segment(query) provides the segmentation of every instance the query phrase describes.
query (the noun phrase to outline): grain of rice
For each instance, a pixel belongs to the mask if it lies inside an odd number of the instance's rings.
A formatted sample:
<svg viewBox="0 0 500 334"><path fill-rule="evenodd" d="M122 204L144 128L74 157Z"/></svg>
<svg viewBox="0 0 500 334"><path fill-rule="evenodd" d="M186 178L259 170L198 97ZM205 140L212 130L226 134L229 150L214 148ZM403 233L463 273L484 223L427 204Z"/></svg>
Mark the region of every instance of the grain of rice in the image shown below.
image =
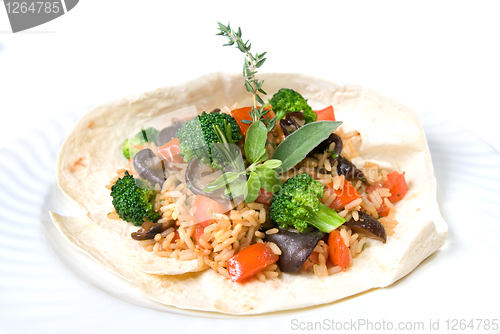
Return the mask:
<svg viewBox="0 0 500 334"><path fill-rule="evenodd" d="M313 271L316 276L323 277L328 276L328 272L327 268L325 264L321 264L319 263L313 266Z"/></svg>
<svg viewBox="0 0 500 334"><path fill-rule="evenodd" d="M265 223L267 217L266 216L266 210L262 209L261 209L259 213L259 217L258 220L259 224L261 224Z"/></svg>
<svg viewBox="0 0 500 334"><path fill-rule="evenodd" d="M168 234L163 241L162 247L163 249L167 249L169 245L175 236L175 231L174 233L173 228L170 228L172 231L169 233Z"/></svg>
<svg viewBox="0 0 500 334"><path fill-rule="evenodd" d="M265 232L265 234L270 235L275 234L279 232L279 229L277 228L273 228L268 230Z"/></svg>
<svg viewBox="0 0 500 334"><path fill-rule="evenodd" d="M265 237L265 233L258 231L256 231L255 234L255 236L259 238L263 238Z"/></svg>
<svg viewBox="0 0 500 334"><path fill-rule="evenodd" d="M333 182L333 188L336 190L338 190L343 183L344 179L343 175L339 176L338 175L334 177Z"/></svg>
<svg viewBox="0 0 500 334"><path fill-rule="evenodd" d="M283 254L282 253L281 249L274 243L273 242L269 242L268 246L270 247L274 254L279 255Z"/></svg>
<svg viewBox="0 0 500 334"><path fill-rule="evenodd" d="M354 240L353 244L352 242L350 248L351 257L354 258L356 255L356 251L358 243L358 240Z"/></svg>
<svg viewBox="0 0 500 334"><path fill-rule="evenodd" d="M149 245L145 247L144 246L145 251L150 252L152 252L154 248L154 246L155 245L151 244Z"/></svg>
<svg viewBox="0 0 500 334"><path fill-rule="evenodd" d="M355 233L353 235L352 233L350 240L350 244L352 245L354 241L358 239L359 235L360 234Z"/></svg>
<svg viewBox="0 0 500 334"><path fill-rule="evenodd" d="M319 253L318 258L319 263L325 265L326 265L326 261L325 257L323 253Z"/></svg>
<svg viewBox="0 0 500 334"><path fill-rule="evenodd" d="M261 203L254 203L256 202L248 204L247 205L248 207L253 210L259 210L263 209L264 205Z"/></svg>
<svg viewBox="0 0 500 334"><path fill-rule="evenodd" d="M153 250L151 250L155 253L157 253L160 249L161 244L158 242L156 242L153 247Z"/></svg>
<svg viewBox="0 0 500 334"><path fill-rule="evenodd" d="M347 216L348 212L348 210L344 210L340 212L337 213L342 217L345 218Z"/></svg>
<svg viewBox="0 0 500 334"><path fill-rule="evenodd" d="M173 258L177 258L179 254L180 250L181 249L176 249L171 253L170 257Z"/></svg>
<svg viewBox="0 0 500 334"><path fill-rule="evenodd" d="M219 267L218 268L218 272L222 275L229 279L230 279L229 273L228 272L225 268Z"/></svg>
<svg viewBox="0 0 500 334"><path fill-rule="evenodd" d="M345 207L346 210L350 210L361 204L362 200L362 198L359 198L347 204Z"/></svg>
<svg viewBox="0 0 500 334"><path fill-rule="evenodd" d="M217 245L218 246L214 248L214 252L220 251L221 250L227 247L233 243L237 241L238 240L234 237L232 237L226 240L221 244ZM229 230L228 232L230 232Z"/></svg>
<svg viewBox="0 0 500 334"><path fill-rule="evenodd" d="M329 195L326 201L323 203L324 205L329 207L334 201L336 198L337 197L335 192L331 192L333 193L329 193Z"/></svg>
<svg viewBox="0 0 500 334"><path fill-rule="evenodd" d="M275 271L271 271L265 270L261 272L263 273L263 275L267 278L275 278L279 276L279 273Z"/></svg>
<svg viewBox="0 0 500 334"><path fill-rule="evenodd" d="M344 243L347 247L349 247L350 243L350 236L346 229L341 229L340 232L342 239L343 237Z"/></svg>
<svg viewBox="0 0 500 334"><path fill-rule="evenodd" d="M157 233L154 237L154 241L156 242L160 241L162 237L161 233Z"/></svg>
<svg viewBox="0 0 500 334"><path fill-rule="evenodd" d="M359 219L359 214L358 210L354 210L350 213L352 214L352 218L356 221L360 220Z"/></svg>
<svg viewBox="0 0 500 334"><path fill-rule="evenodd" d="M220 253L214 257L214 261L219 262L223 261L226 262L234 255L235 251L236 250L232 249L226 248Z"/></svg>
<svg viewBox="0 0 500 334"><path fill-rule="evenodd" d="M155 252L155 255L162 257L168 257L170 256L170 252L164 251L157 251L159 252Z"/></svg>
<svg viewBox="0 0 500 334"><path fill-rule="evenodd" d="M320 158L317 164L317 166L322 167L324 167L325 163L325 161L328 157L329 153L325 152L324 152Z"/></svg>
<svg viewBox="0 0 500 334"><path fill-rule="evenodd" d="M202 269L204 266L205 265L204 260L204 256L198 256L197 259L197 267L198 269Z"/></svg>
<svg viewBox="0 0 500 334"><path fill-rule="evenodd" d="M265 282L266 277L265 276L262 272L259 272L255 275L258 280L262 282Z"/></svg>
<svg viewBox="0 0 500 334"><path fill-rule="evenodd" d="M325 162L325 169L330 172L332 171L332 167L330 161L330 159L326 159ZM333 144L335 144L334 142Z"/></svg>
<svg viewBox="0 0 500 334"><path fill-rule="evenodd" d="M359 240L358 245L356 251L356 253L361 253L361 251L362 251L367 239L366 237L363 237Z"/></svg>
<svg viewBox="0 0 500 334"><path fill-rule="evenodd" d="M348 212L344 218L347 220L345 221L347 221L351 220L352 216L352 213L350 212ZM345 209L344 211L346 211Z"/></svg>
<svg viewBox="0 0 500 334"><path fill-rule="evenodd" d="M341 272L342 270L340 266L336 266L329 268L327 271L329 275L335 274Z"/></svg>
<svg viewBox="0 0 500 334"><path fill-rule="evenodd" d="M156 242L152 239L146 239L148 240L143 240L139 241L139 244L143 247L145 247L153 244Z"/></svg>

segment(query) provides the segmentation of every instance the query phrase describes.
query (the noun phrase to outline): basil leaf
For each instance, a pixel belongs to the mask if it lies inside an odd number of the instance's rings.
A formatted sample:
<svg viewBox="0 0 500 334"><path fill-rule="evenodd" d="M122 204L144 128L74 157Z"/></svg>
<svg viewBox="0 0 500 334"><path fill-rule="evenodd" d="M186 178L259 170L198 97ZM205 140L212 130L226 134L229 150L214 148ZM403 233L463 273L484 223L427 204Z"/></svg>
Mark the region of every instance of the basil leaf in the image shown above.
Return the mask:
<svg viewBox="0 0 500 334"><path fill-rule="evenodd" d="M263 164L256 166L257 169L264 168L274 169L280 166L283 163L279 160L275 159L272 159L265 161Z"/></svg>
<svg viewBox="0 0 500 334"><path fill-rule="evenodd" d="M272 159L282 160L282 165L275 170L280 174L287 171L292 168L306 157L308 153L316 147L332 133L342 122L336 121L318 121L307 124L295 131L284 140L276 149L272 157Z"/></svg>
<svg viewBox="0 0 500 334"><path fill-rule="evenodd" d="M255 201L258 197L261 186L261 182L259 177L257 173L253 172L251 172L247 182L246 192L245 193L245 200L247 203L251 203Z"/></svg>
<svg viewBox="0 0 500 334"><path fill-rule="evenodd" d="M207 185L203 190L203 192L211 192L220 188L234 181L239 177L241 173L229 172L222 174L217 180Z"/></svg>
<svg viewBox="0 0 500 334"><path fill-rule="evenodd" d="M250 163L254 163L263 153L262 151L265 150L265 145L267 137L267 128L261 121L257 121L251 124L247 132L244 149L245 149L246 157Z"/></svg>
<svg viewBox="0 0 500 334"><path fill-rule="evenodd" d="M256 172L258 175L260 179L261 183L260 187L267 191L272 193L276 193L278 191L283 187L283 183L281 179L277 173L272 169L265 168L263 169L257 169Z"/></svg>

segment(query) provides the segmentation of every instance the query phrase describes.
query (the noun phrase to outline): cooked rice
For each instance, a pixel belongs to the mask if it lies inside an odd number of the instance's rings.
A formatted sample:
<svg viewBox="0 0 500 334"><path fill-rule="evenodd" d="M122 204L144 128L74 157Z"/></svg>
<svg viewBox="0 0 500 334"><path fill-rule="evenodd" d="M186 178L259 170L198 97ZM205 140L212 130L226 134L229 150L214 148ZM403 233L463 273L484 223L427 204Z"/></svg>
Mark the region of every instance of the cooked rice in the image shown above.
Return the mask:
<svg viewBox="0 0 500 334"><path fill-rule="evenodd" d="M162 215L160 222L176 219L176 226L156 235L154 239L139 241L140 245L148 252L152 252L161 257L177 258L181 260L196 260L199 269L210 268L228 278L227 261L245 247L255 243L265 243L276 254L281 255L281 249L273 242L264 242L265 236L279 232L277 228L269 229L264 233L258 230L266 220L267 212L262 203L241 203L227 214L213 214L214 223L204 228L203 233L197 242L194 239L194 231L199 224L193 215L195 210L192 204L196 196L186 187L185 175L187 164L167 162L168 167L173 172L169 175L161 189L158 186L154 209ZM380 217L377 211L383 205L390 209L388 216L379 219L384 226L388 236L393 235L397 222L394 218L395 214L395 207L388 199L391 195L388 188L379 188L369 194L365 192L365 185L360 180L353 186L363 196L346 205L339 215L347 219L359 220L359 211L364 211L376 218ZM334 190L342 190L346 178L336 173L323 174L317 171L322 168L329 172L337 170L337 162L332 165L329 158L336 145L332 143L327 151L307 157L295 167L280 176L284 182L300 173L307 173L323 184L332 184ZM312 257L317 258L317 263L311 267L316 276L327 276L343 271L340 267L334 266L328 261L329 251L328 244L321 239L314 249ZM353 263L353 259L365 248L367 238L351 231L347 226L340 226L340 232L345 244L349 249L350 267ZM361 137L357 131L346 132L341 127L335 131L343 141L341 156L351 159L359 155L358 147L361 143ZM385 170L380 170L378 164L366 162L361 169L371 184L386 181L388 172ZM255 278L261 281L280 276L280 270L275 263L256 274ZM138 178L130 159L124 168L119 169L106 187L111 190L112 185L127 172ZM266 148L271 155L276 146L284 137L277 127L267 135L270 144ZM331 205L336 197L335 191L325 190L321 202L327 206ZM118 214L114 210L107 215L111 219L119 219ZM156 152L154 144L146 144L150 147Z"/></svg>

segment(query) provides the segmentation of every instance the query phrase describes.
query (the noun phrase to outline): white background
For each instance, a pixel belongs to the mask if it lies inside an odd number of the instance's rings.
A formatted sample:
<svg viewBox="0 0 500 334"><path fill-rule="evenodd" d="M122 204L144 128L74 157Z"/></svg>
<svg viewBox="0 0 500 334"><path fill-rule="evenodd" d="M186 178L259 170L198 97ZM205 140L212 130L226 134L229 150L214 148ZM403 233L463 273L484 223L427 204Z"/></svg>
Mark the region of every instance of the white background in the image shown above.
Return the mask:
<svg viewBox="0 0 500 334"><path fill-rule="evenodd" d="M20 33L12 34L4 6L0 7L0 148L47 120L74 110L84 110L103 102L162 86L180 83L206 73L217 71L240 72L244 58L238 50L222 46L224 39L215 35L217 21L242 27L243 37L252 41L255 52L268 51L268 59L261 72L293 72L310 74L340 82L362 84L391 95L417 109L443 115L448 119L477 134L500 151L500 137L496 122L500 109L500 60L499 40L500 26L498 1L404 1L306 2L283 1L277 2L191 1L152 1L84 0L65 15L53 21Z"/></svg>

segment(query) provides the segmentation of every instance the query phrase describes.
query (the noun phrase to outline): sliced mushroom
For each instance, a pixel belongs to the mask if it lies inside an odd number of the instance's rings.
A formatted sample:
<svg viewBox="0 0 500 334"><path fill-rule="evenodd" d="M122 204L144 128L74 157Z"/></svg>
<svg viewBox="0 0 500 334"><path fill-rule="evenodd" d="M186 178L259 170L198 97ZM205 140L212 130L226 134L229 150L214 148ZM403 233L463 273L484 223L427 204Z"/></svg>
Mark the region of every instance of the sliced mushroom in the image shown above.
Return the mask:
<svg viewBox="0 0 500 334"><path fill-rule="evenodd" d="M228 200L224 195L224 187L212 192L205 192L203 191L207 185L213 182L218 179L222 172L214 172L210 165L201 163L201 161L197 159L193 159L189 164L186 170L185 178L187 184L189 188L193 194L205 196L215 200L216 201L223 204L227 204Z"/></svg>
<svg viewBox="0 0 500 334"><path fill-rule="evenodd" d="M369 238L375 239L385 243L387 238L385 229L383 225L379 221L368 214L360 211L359 214L359 218L357 221L352 218L347 222L344 225L349 227L355 232L363 235Z"/></svg>
<svg viewBox="0 0 500 334"><path fill-rule="evenodd" d="M160 158L155 155L151 149L143 149L137 153L134 157L133 161L134 167L137 172L141 178L147 180L154 186L158 184L162 187L167 175L166 170L164 163Z"/></svg>
<svg viewBox="0 0 500 334"><path fill-rule="evenodd" d="M277 263L281 271L286 272L294 272L300 269L313 251L318 242L325 234L318 230L310 232L297 233L280 228L278 233L266 235L265 240L275 243L281 250L282 254L280 255Z"/></svg>
<svg viewBox="0 0 500 334"><path fill-rule="evenodd" d="M142 224L140 229L136 232L131 233L131 237L135 240L143 240L152 239L157 235L155 234L161 233L171 227L175 226L175 220L170 220L160 223L153 223L149 221Z"/></svg>
<svg viewBox="0 0 500 334"><path fill-rule="evenodd" d="M169 142L176 137L176 134L179 129L182 125L183 124L177 121L172 125L168 127L162 129L158 134L157 139L157 143L160 148L162 146Z"/></svg>
<svg viewBox="0 0 500 334"><path fill-rule="evenodd" d="M352 162L347 159L343 157L338 157L337 172L338 175L343 175L348 179L356 179L360 180L366 184L370 186L369 182L362 171L357 168Z"/></svg>
<svg viewBox="0 0 500 334"><path fill-rule="evenodd" d="M341 137L334 133L331 133L329 137L319 144L314 150L317 153L322 153L327 150L328 150L331 144L335 143L335 149L333 156L336 157L340 156L341 153L343 148L343 143Z"/></svg>
<svg viewBox="0 0 500 334"><path fill-rule="evenodd" d="M280 120L280 125L285 135L289 135L300 128L301 127L305 124L305 117L303 113L301 112L290 112L286 114L286 117Z"/></svg>

